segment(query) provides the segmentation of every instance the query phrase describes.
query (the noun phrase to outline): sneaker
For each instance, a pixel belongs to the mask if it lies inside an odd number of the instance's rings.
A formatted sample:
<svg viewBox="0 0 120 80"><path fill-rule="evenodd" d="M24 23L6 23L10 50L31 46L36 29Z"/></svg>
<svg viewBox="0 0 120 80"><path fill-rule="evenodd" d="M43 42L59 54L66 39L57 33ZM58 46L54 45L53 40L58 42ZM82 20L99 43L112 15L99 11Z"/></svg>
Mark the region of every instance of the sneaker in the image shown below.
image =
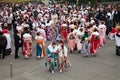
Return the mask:
<svg viewBox="0 0 120 80"><path fill-rule="evenodd" d="M40 60L40 56L38 56L37 59Z"/></svg>
<svg viewBox="0 0 120 80"><path fill-rule="evenodd" d="M62 69L60 69L60 72L62 72Z"/></svg>
<svg viewBox="0 0 120 80"><path fill-rule="evenodd" d="M50 73L54 74L56 72L53 71Z"/></svg>

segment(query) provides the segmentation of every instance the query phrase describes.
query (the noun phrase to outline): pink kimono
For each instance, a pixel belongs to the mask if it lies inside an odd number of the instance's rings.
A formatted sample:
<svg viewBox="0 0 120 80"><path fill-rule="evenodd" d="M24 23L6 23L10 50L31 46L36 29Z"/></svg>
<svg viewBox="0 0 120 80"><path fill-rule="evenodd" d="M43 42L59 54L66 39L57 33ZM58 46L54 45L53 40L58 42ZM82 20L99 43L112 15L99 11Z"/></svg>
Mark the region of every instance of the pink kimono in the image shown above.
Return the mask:
<svg viewBox="0 0 120 80"><path fill-rule="evenodd" d="M99 28L100 40L100 46L104 46L104 45L106 42L106 26L103 24L102 24L98 26Z"/></svg>
<svg viewBox="0 0 120 80"><path fill-rule="evenodd" d="M72 32L68 34L68 47L70 51L73 51L75 47L75 36Z"/></svg>

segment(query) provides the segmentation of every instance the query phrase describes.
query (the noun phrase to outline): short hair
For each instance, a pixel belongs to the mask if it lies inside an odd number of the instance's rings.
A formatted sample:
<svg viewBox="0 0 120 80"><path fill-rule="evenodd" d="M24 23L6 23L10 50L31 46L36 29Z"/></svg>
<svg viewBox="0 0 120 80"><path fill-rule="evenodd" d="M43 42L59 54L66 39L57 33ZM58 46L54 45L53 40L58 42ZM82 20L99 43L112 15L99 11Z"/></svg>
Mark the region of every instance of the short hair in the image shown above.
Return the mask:
<svg viewBox="0 0 120 80"><path fill-rule="evenodd" d="M0 35L3 35L2 31L0 31Z"/></svg>

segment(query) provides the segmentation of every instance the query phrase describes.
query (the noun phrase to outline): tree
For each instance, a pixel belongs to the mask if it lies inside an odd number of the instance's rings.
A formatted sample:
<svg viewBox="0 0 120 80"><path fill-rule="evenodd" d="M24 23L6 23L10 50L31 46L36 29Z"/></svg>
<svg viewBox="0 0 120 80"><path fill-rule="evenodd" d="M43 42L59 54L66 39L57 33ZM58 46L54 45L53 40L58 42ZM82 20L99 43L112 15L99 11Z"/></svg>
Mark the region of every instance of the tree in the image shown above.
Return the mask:
<svg viewBox="0 0 120 80"><path fill-rule="evenodd" d="M90 1L93 6L97 3L100 2L111 2L120 1L118 0L78 0L79 5L82 4L88 4ZM77 2L77 0L62 0L60 1L72 3L76 4ZM57 0L55 1L59 1L61 0Z"/></svg>

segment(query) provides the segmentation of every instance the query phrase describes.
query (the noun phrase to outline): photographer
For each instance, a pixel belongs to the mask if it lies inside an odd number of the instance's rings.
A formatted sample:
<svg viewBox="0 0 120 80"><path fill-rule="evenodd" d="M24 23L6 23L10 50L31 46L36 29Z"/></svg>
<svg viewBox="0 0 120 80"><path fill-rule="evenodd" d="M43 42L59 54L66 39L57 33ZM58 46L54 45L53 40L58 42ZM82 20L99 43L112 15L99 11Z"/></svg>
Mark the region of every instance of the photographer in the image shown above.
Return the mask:
<svg viewBox="0 0 120 80"><path fill-rule="evenodd" d="M117 34L115 36L116 48L116 55L119 56L120 56L120 28L118 28Z"/></svg>

